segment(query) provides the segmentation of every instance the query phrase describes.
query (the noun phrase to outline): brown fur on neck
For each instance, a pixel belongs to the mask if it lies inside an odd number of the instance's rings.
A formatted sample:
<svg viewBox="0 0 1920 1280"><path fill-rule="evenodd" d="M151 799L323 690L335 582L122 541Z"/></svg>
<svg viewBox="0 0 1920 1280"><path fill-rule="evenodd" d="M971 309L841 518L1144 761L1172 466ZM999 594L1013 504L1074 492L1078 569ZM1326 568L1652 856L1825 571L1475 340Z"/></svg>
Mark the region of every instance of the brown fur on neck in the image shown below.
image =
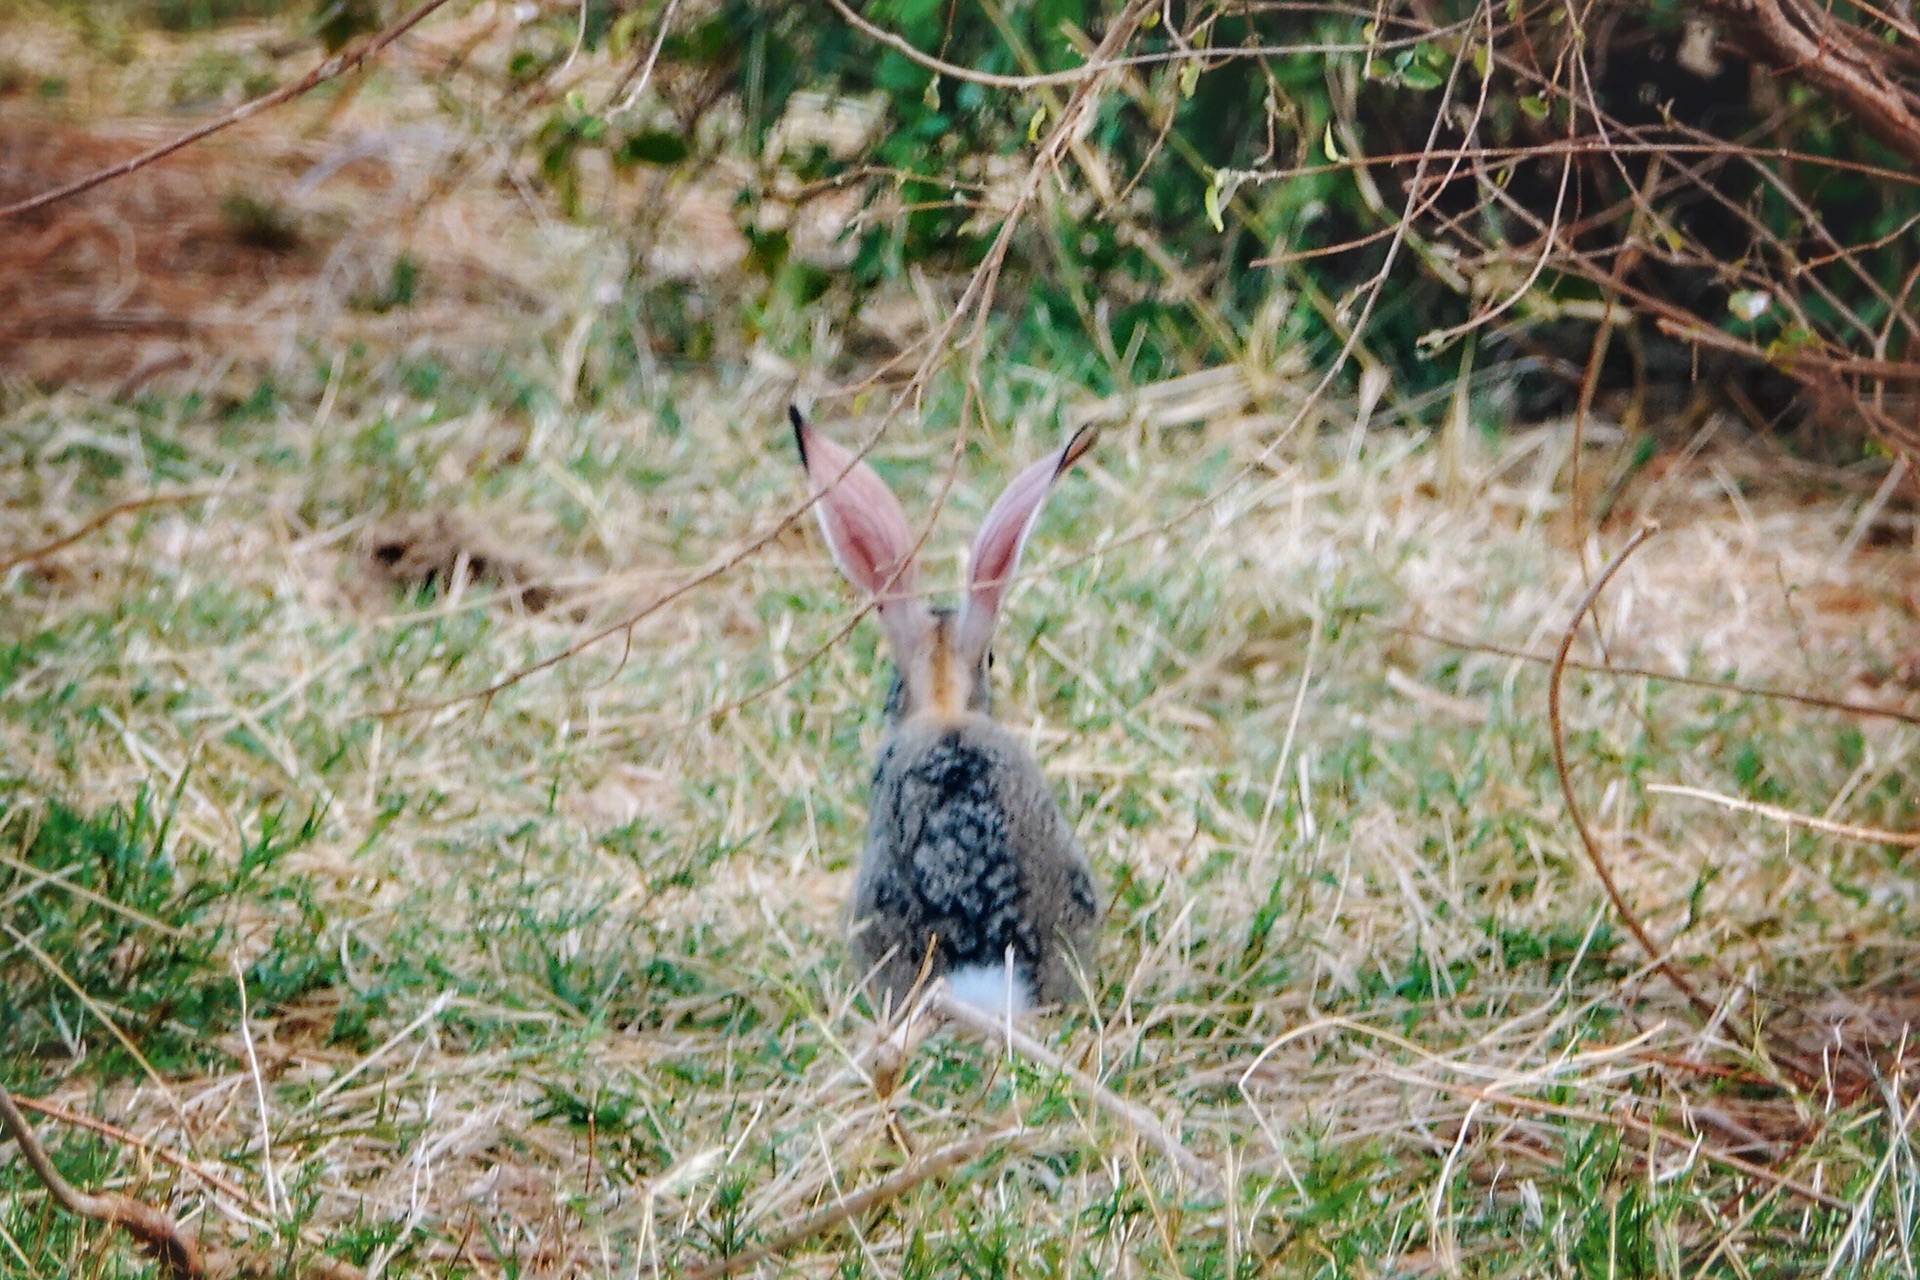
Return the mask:
<svg viewBox="0 0 1920 1280"><path fill-rule="evenodd" d="M989 711L989 696L984 668L970 670L958 653L956 615L945 609L931 611L924 640L916 646L911 656L898 663L895 687L889 698L890 719L912 719L951 724Z"/></svg>

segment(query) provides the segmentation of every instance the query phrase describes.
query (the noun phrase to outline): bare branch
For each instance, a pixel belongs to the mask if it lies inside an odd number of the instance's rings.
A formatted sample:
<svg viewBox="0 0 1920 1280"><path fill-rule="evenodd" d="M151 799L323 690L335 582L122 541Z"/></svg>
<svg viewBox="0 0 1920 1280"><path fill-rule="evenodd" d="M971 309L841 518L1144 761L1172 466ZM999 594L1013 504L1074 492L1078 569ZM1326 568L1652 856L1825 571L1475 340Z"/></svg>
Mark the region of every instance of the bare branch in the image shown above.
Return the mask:
<svg viewBox="0 0 1920 1280"><path fill-rule="evenodd" d="M0 1121L18 1144L25 1161L56 1202L72 1214L128 1232L144 1250L154 1257L165 1274L178 1280L198 1280L207 1273L199 1247L167 1213L120 1193L86 1194L76 1189L61 1176L8 1091L0 1089Z"/></svg>
<svg viewBox="0 0 1920 1280"><path fill-rule="evenodd" d="M156 1261L168 1280L237 1280L286 1276L301 1280L366 1280L360 1267L319 1254L289 1268L285 1258L255 1249L214 1249L203 1253L195 1240L170 1214L135 1198L114 1192L88 1194L75 1188L59 1173L10 1092L0 1088L0 1128L15 1139L26 1162L57 1204L72 1214L125 1232ZM27 1103L37 1110L52 1112L45 1104ZM188 1167L176 1158L168 1158L177 1167ZM96 1121L85 1126L100 1129Z"/></svg>
<svg viewBox="0 0 1920 1280"><path fill-rule="evenodd" d="M1579 602L1562 636L1548 679L1549 718L1555 767L1564 801L1585 852L1615 911L1654 965L1704 1018L1712 1018L1716 1009L1673 964L1625 900L1581 812L1567 765L1561 689L1568 656L1584 619L1609 582L1633 553L1659 530L1656 521L1642 525L1604 567Z"/></svg>
<svg viewBox="0 0 1920 1280"><path fill-rule="evenodd" d="M1705 0L1705 5L1738 23L1742 40L1781 73L1801 78L1842 105L1884 142L1920 166L1920 123L1911 96L1892 80L1885 65L1849 37L1855 33L1833 16L1830 6L1801 4L1796 0Z"/></svg>
<svg viewBox="0 0 1920 1280"><path fill-rule="evenodd" d="M243 104L229 113L137 155L60 186L0 208L0 220L22 215L70 198L156 162L207 137L299 97L322 84L358 69L443 5L448 0L426 0L420 6L353 49L332 56L289 85Z"/></svg>
<svg viewBox="0 0 1920 1280"><path fill-rule="evenodd" d="M44 559L76 543L122 515L159 506L184 505L213 496L217 490L205 489L173 493L152 495L119 503L85 522L71 532L41 546L0 559L0 576L20 565Z"/></svg>

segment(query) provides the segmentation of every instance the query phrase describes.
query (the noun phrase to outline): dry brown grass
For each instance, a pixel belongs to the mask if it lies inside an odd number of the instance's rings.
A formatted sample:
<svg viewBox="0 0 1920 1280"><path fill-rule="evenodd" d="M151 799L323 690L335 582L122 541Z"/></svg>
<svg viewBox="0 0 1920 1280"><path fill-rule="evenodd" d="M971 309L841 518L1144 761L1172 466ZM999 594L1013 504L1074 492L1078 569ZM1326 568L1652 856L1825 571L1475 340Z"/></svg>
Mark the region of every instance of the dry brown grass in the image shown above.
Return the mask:
<svg viewBox="0 0 1920 1280"><path fill-rule="evenodd" d="M1001 641L999 706L1030 737L1113 897L1091 1007L1042 1030L1052 1050L1159 1117L1227 1178L1220 1197L1188 1182L1065 1079L951 1034L923 1043L890 1093L866 1077L871 1025L848 986L839 938L885 677L870 624L829 646L856 608L796 510L802 487L779 424L788 394L851 381L829 334L796 366L762 345L740 371L670 367L614 394L578 399L611 239L545 223L488 183L464 183L403 230L382 226L381 179L353 163L329 260L235 321L260 338L230 365L189 352L187 388L274 375L261 400L15 391L0 422L0 543L37 546L139 495L193 489L197 500L131 512L0 577L0 850L41 870L0 863L0 974L54 991L94 936L60 922L86 860L33 843L63 807L91 815L174 797L158 853L219 896L180 917L217 941L192 980L250 983L251 1018L211 1001L135 1019L150 991L94 989L69 1024L23 1009L32 1044L0 1052L11 1085L117 1124L223 1180L158 1167L126 1143L64 1149L78 1176L168 1202L215 1239L294 1237L392 1275L671 1275L751 1246L867 1187L898 1193L755 1267L756 1274L1762 1274L1824 1264L1898 1275L1911 1225L1912 874L1888 852L1648 792L1648 782L1708 787L1858 824L1911 830L1912 720L1861 718L1634 678L1569 678L1575 782L1633 906L1725 1009L1704 1029L1621 940L1567 826L1550 760L1541 665L1415 637L1416 627L1548 652L1593 571L1639 518L1664 524L1599 605L1606 660L1915 707L1897 676L1912 639L1912 515L1870 502L1879 477L1801 469L1722 419L1637 466L1636 441L1589 424L1587 510L1613 513L1590 539L1570 535L1570 423L1434 440L1312 401L1303 361L1262 356L1098 403L1061 373L987 365L979 385L994 424L964 456L931 544L941 569L1002 479L1073 423L1102 421L1102 445L1053 503ZM519 588L457 573L368 578L374 529L452 511L540 570L576 609L516 609ZM23 1178L0 1196L0 1274L123 1275L135 1265L107 1238L68 1231ZM944 490L952 395L937 384L927 421L896 424L875 455L921 512ZM325 310L390 265L399 242L450 285L399 316ZM764 536L765 548L614 637L483 699L469 697L662 598ZM456 367L422 378L422 350L449 334L506 350L511 376ZM1832 1066L1810 1086L1742 1048L1751 1030ZM217 152L154 189L305 151ZM275 814L318 815L277 860L254 858ZM124 971L162 944L146 923L131 929ZM915 1158L958 1152L956 1170L915 1180Z"/></svg>
<svg viewBox="0 0 1920 1280"><path fill-rule="evenodd" d="M675 432L647 410L551 416L523 458L485 466L486 414L426 426L389 456L367 453L392 399L341 392L326 423L296 412L242 431L187 419L169 429L184 455L155 468L126 412L69 398L18 405L8 431L10 536L35 539L96 503L187 478L219 483L219 498L118 523L9 579L11 641L108 629L40 652L14 676L4 758L18 807L55 795L98 809L149 787L182 795L172 839L232 855L270 805L323 806L319 834L274 870L304 887L334 978L253 1022L280 1180L306 1188L299 1220L316 1243L371 1219L416 1267L463 1258L482 1273L595 1274L687 1266L731 1220L747 1240L897 1166L896 1133L924 1148L1026 1117L967 1173L812 1246L893 1273L914 1231L936 1252L999 1220L1034 1266L1071 1238L1096 1267L1161 1269L1198 1247L1306 1260L1323 1245L1295 1220L1354 1176L1385 1196L1349 1225L1404 1268L1480 1258L1496 1222L1579 1223L1562 1191L1575 1134L1622 1134L1616 1178L1674 1177L1674 1248L1708 1250L1706 1206L1743 1184L1779 1213L1802 1211L1789 1187L1846 1188L1885 1138L1872 1101L1789 1093L1755 1113L1679 1062L1727 1059L1609 933L1551 789L1536 667L1407 639L1402 622L1539 648L1562 626L1582 575L1558 536L1566 427L1536 428L1471 458L1465 489L1447 497L1439 451L1384 433L1352 458L1338 426L1271 451L1259 478L1167 528L1221 467L1268 448L1275 419L1251 405L1184 428L1112 424L1086 478L1062 494L1005 637L1003 707L1032 737L1116 899L1095 1017L1071 1021L1059 1048L1168 1118L1235 1179L1230 1209L1174 1202L1088 1237L1091 1207L1112 1196L1165 1196L1169 1174L1073 1095L964 1041L935 1040L890 1102L854 1066L868 1026L851 1008L837 941L880 680L868 630L717 724L706 713L764 685L838 629L849 605L814 541L800 531L635 631L479 704L418 716L393 711L481 687L714 560L782 514L795 493L767 388L744 400L688 385ZM1915 730L1595 677L1573 685L1579 777L1630 898L1679 955L1758 982L1729 1016L1783 1001L1804 1022L1872 1016L1846 988L1902 966L1910 879L1878 853L1641 793L1648 780L1771 792L1838 817L1898 827ZM1630 490L1630 507L1666 524L1602 604L1615 660L1833 691L1886 664L1909 632L1902 548L1863 546L1842 559L1850 508L1786 479L1758 447L1721 439ZM497 592L367 606L355 586L365 495L399 474L420 503L487 510L598 598L594 618L516 615ZM225 1071L102 1087L80 1063L52 1096L217 1166L268 1203L251 1080L237 1029L221 1042ZM958 531L1039 433L998 441L965 472L945 518ZM286 905L240 898L227 905L233 959L257 961ZM258 1230L276 1216L213 1197L205 1211ZM47 736L54 687L89 713ZM340 1039L341 1013L359 1008L368 1030Z"/></svg>

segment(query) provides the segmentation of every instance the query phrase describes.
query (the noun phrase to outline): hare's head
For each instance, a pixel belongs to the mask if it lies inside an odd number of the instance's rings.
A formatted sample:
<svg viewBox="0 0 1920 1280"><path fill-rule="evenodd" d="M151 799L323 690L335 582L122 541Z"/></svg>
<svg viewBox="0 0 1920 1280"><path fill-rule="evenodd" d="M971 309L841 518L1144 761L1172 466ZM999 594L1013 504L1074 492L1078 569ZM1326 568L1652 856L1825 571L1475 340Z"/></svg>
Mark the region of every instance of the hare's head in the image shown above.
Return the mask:
<svg viewBox="0 0 1920 1280"><path fill-rule="evenodd" d="M854 586L876 597L878 611L893 650L898 674L887 706L890 720L925 716L946 719L989 708L987 663L999 607L1016 571L1023 546L1056 479L1091 448L1094 430L1083 427L1060 449L1018 474L994 503L972 545L965 598L957 610L930 607L918 591L915 537L897 500L876 473L849 450L815 431L796 408L789 408L796 438L815 501L814 508L836 563Z"/></svg>

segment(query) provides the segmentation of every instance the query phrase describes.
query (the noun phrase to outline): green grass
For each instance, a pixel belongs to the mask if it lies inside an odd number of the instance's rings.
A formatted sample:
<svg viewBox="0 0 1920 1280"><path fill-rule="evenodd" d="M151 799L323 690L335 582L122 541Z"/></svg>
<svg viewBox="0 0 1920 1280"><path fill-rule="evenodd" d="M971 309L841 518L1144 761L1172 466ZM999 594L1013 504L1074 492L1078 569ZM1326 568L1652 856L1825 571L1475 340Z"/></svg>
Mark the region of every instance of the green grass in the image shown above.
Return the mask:
<svg viewBox="0 0 1920 1280"><path fill-rule="evenodd" d="M1091 1004L1037 1028L1056 1052L1163 1118L1229 1179L1213 1200L1056 1074L949 1032L926 1039L884 1098L859 1067L877 1029L850 986L841 934L888 672L870 620L830 646L857 608L808 520L777 530L804 494L783 417L791 383L818 395L873 373L871 355L784 303L736 311L752 282L656 280L609 228L543 228L482 168L410 226L348 178L293 213L317 246L357 228L339 280L288 279L233 348L136 394L0 388L0 561L146 494L190 496L123 514L69 547L0 574L0 1085L124 1129L122 1138L36 1121L69 1178L164 1204L212 1240L318 1251L402 1276L672 1275L754 1245L958 1139L1004 1130L980 1155L756 1266L759 1276L1908 1276L1915 1215L1907 1038L1920 894L1899 855L1649 791L1671 781L1858 824L1914 830L1914 727L1667 682L1567 674L1568 740L1576 788L1631 903L1726 1013L1704 1030L1613 918L1569 825L1551 755L1544 666L1418 638L1425 629L1549 652L1591 573L1641 513L1665 522L1601 602L1606 650L1617 662L1895 702L1908 694L1857 682L1911 650L1910 548L1872 546L1839 561L1857 494L1724 439L1682 459L1606 435L1583 471L1626 477L1608 530L1583 549L1568 534L1565 425L1473 434L1459 456L1405 427L1377 428L1356 448L1338 402L1316 429L1279 438L1307 384L1293 357L1096 406L1123 378L1068 318L1001 316L978 390L989 424L969 441L929 546L928 577L953 582L964 541L1004 480L1090 417L1106 434L1051 502L999 635L996 707L1032 744L1101 876L1109 906ZM449 597L376 581L363 548L391 515L458 510L561 588L559 606L525 617L482 582ZM128 1244L59 1213L10 1152L0 1164L0 1278L150 1275ZM244 22L200 65L186 42L106 58L87 82L104 102L220 97L258 66ZM918 520L945 482L962 388L948 369L874 454ZM1834 1086L1796 1087L1742 1047L1751 1032L1805 1057L1837 1044ZM398 73L343 103L382 128L423 114ZM634 628L481 698L496 683L643 612ZM823 394L822 427L852 441L876 424L878 395L851 421ZM659 608L653 604L768 533L759 553ZM1154 339L1133 370L1185 370L1191 354ZM242 161L213 143L195 155L251 193ZM214 3L185 27L273 9ZM121 27L108 17L72 36L91 49ZM239 1187L217 1194L161 1151Z"/></svg>
<svg viewBox="0 0 1920 1280"><path fill-rule="evenodd" d="M1175 1120L1191 1149L1233 1171L1227 1205L1209 1202L1058 1078L946 1033L926 1042L887 1101L849 1065L873 1031L849 992L837 922L859 844L882 673L871 626L795 672L854 607L806 525L634 629L485 700L432 711L627 614L780 519L801 493L772 398L682 372L651 398L538 420L538 450L490 455L492 383L453 373L414 397L403 369L373 361L350 370L323 430L309 426L324 385L291 377L244 415L193 401L15 397L2 443L9 541L26 546L150 488L210 486L219 496L133 514L6 580L0 639L1 1068L10 1087L110 1121L243 1183L256 1224L402 1275L664 1274L752 1244L901 1165L900 1137L925 1150L991 1125L1021 1129L968 1165L760 1267L762 1275L1730 1275L1901 1274L1911 1184L1903 1094L1798 1092L1679 1066L1745 1062L1726 1039L1703 1038L1607 915L1557 797L1539 667L1408 638L1403 622L1545 647L1565 620L1579 572L1518 485L1442 497L1434 452L1388 435L1350 461L1339 433L1287 444L1257 481L1224 488L1231 466L1264 443L1255 416L1160 432L1117 424L1049 512L1001 639L1000 710L1031 737L1111 894L1095 1003L1044 1033L1118 1092ZM1686 962L1754 976L1762 1012L1908 1007L1884 983L1912 954L1911 879L1896 857L1642 792L1673 779L1819 813L1845 787L1844 820L1909 827L1912 729L1684 687L1573 674L1568 685L1576 779L1632 900ZM1648 494L1669 528L1627 571L1605 608L1616 656L1822 688L1898 641L1889 554L1845 566L1872 608L1829 616L1786 607L1771 564L1740 568L1753 531L1709 490ZM580 591L580 605L520 618L472 588L459 602L368 591L355 537L388 508L469 508ZM16 1162L0 1170L0 1276L142 1274L127 1247L56 1214ZM1748 471L1782 579L1813 586L1836 523L1732 450L1715 463ZM128 1147L47 1124L69 1176L198 1209L207 1188ZM1045 413L969 455L937 537L937 568L1012 466L1063 429ZM939 480L943 424L899 427L882 450L916 515ZM1861 1225L1716 1162L1724 1151L1859 1204ZM1021 368L994 373L996 394L1071 405L1071 386ZM265 1184L246 1035L261 1061L277 1184ZM1213 513L1158 528L1210 491Z"/></svg>

